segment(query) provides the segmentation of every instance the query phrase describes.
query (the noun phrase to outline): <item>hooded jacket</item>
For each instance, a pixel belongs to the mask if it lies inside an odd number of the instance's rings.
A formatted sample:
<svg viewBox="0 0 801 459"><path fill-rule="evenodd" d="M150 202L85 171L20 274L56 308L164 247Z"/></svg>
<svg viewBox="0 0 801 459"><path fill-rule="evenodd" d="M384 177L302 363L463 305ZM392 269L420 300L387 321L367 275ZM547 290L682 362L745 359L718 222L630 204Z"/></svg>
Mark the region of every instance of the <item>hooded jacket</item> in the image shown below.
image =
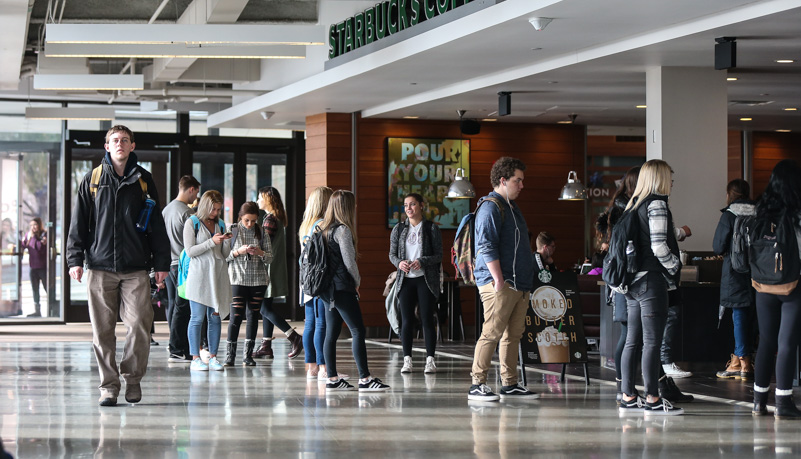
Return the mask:
<svg viewBox="0 0 801 459"><path fill-rule="evenodd" d="M756 215L755 206L753 202L746 200L736 200L728 206L721 210L722 214L716 229L713 241L713 251L719 255L723 255L723 261L721 274L720 297L721 306L732 308L748 307L754 303L754 291L751 285L751 278L749 273L740 273L733 270L731 265L730 256L731 243L735 219L739 215L749 216Z"/></svg>
<svg viewBox="0 0 801 459"><path fill-rule="evenodd" d="M95 197L90 193L91 171L85 175L79 187L73 208L67 244L67 261L69 267L79 266L112 272L126 272L152 269L168 273L171 259L170 246L155 184L150 173L138 165L135 153L131 152L126 164L123 177L119 177L115 172L108 153L101 162L102 172ZM135 225L146 200L139 182L140 177L146 182L149 196L157 203L151 213L147 231L143 234L137 231Z"/></svg>

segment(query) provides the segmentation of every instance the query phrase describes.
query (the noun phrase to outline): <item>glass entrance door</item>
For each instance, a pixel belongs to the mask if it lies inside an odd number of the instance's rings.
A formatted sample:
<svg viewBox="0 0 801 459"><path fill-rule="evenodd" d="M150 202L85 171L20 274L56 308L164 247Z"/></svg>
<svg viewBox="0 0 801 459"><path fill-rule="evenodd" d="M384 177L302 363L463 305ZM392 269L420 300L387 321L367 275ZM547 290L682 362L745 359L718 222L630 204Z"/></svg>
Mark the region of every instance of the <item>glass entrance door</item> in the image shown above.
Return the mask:
<svg viewBox="0 0 801 459"><path fill-rule="evenodd" d="M0 175L2 182L0 189L0 218L2 222L0 261L0 319L26 320L61 319L61 311L58 292L58 285L60 281L59 241L61 229L58 219L55 196L58 184L58 161L60 150L60 144L45 142L0 142Z"/></svg>

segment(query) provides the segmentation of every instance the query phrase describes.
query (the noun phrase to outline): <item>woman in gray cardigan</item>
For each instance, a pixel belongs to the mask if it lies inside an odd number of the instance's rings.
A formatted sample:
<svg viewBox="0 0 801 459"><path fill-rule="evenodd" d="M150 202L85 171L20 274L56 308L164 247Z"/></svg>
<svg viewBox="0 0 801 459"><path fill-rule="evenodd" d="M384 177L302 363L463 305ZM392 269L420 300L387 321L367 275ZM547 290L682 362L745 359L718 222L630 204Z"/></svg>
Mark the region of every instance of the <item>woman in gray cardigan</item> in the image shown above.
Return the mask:
<svg viewBox="0 0 801 459"><path fill-rule="evenodd" d="M411 192L404 199L404 209L407 217L406 221L399 222L392 231L389 259L398 269L396 281L401 315L401 338L404 357L404 362L401 372L408 373L413 371L411 352L415 322L415 306L419 304L419 313L422 323L427 355L424 373L436 373L436 367L434 359L436 343L435 322L434 316L439 296L442 290L442 241L438 225L424 219L422 209L424 201L421 195Z"/></svg>

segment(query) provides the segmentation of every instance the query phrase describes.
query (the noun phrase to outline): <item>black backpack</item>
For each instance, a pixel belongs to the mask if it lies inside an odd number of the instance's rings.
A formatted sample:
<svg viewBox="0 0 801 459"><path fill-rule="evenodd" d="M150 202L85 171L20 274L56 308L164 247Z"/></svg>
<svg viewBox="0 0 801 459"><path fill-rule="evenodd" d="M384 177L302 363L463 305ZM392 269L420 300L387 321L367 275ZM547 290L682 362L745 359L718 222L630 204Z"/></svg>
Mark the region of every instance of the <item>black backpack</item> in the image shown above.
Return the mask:
<svg viewBox="0 0 801 459"><path fill-rule="evenodd" d="M299 280L300 285L304 295L315 297L326 297L330 287L332 276L328 275L327 242L322 231L316 231L311 236L306 243L301 253Z"/></svg>
<svg viewBox="0 0 801 459"><path fill-rule="evenodd" d="M627 293L629 285L638 271L639 265L636 248L636 242L638 238L639 226L639 217L637 211L631 210L623 213L613 227L609 243L609 249L603 263L602 280L614 291L623 294Z"/></svg>
<svg viewBox="0 0 801 459"><path fill-rule="evenodd" d="M746 273L750 272L748 252L748 226L753 222L753 216L749 215L738 215L734 220L730 251L730 262L733 270L739 273Z"/></svg>
<svg viewBox="0 0 801 459"><path fill-rule="evenodd" d="M762 219L752 219L747 227L749 256L752 284L758 292L785 295L791 293L795 288L798 282L801 269L795 227L791 218L783 216L776 223Z"/></svg>

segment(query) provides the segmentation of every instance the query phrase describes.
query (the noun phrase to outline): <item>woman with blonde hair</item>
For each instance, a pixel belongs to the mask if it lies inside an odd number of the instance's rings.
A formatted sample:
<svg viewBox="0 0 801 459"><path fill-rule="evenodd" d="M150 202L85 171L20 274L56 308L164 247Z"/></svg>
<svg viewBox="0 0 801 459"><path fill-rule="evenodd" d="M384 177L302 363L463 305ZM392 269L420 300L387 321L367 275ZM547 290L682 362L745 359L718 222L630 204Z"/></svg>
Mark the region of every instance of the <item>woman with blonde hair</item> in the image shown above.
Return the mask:
<svg viewBox="0 0 801 459"><path fill-rule="evenodd" d="M231 233L226 233L224 221L219 218L223 204L223 198L220 192L212 189L204 193L199 202L196 214L187 219L183 229L184 249L191 260L186 280L186 296L190 302L191 314L188 329L189 346L193 359L189 369L196 371L223 370L223 366L216 357L221 334L221 316L227 316L231 299L231 286L228 273L228 264L226 260L232 250L226 241L231 238ZM208 318L208 341L210 357L207 365L201 360L199 351L201 330L204 316Z"/></svg>
<svg viewBox="0 0 801 459"><path fill-rule="evenodd" d="M358 290L360 283L360 275L356 261L358 242L355 230L355 214L356 202L354 194L350 191L338 190L331 197L323 222L320 226L327 244L327 261L332 280L330 290L325 299L329 303L326 312L326 336L324 346L325 363L329 379L326 387L327 391L346 391L355 389L336 370L336 342L341 331L343 321L349 326L352 337L352 350L360 376L359 392L386 391L390 387L382 383L380 379L371 376L368 368L365 338L365 328L359 304Z"/></svg>
<svg viewBox="0 0 801 459"><path fill-rule="evenodd" d="M638 262L638 271L631 283L626 294L628 318L627 338L622 357L622 398L618 409L621 414L644 411L646 415L674 415L683 414L683 410L674 406L659 393L658 386L660 361L660 350L667 318L669 299L668 291L677 288L680 272L679 251L672 216L667 201L672 189L672 168L663 160L650 160L642 166L635 189L625 211L635 213L639 228L638 235L633 242ZM646 396L646 401L637 395L634 383L637 364L636 360L637 348L642 342L642 370Z"/></svg>
<svg viewBox="0 0 801 459"><path fill-rule="evenodd" d="M270 280L261 308L261 314L263 318L263 340L258 350L253 353L254 358L265 357L273 359L274 355L271 344L275 324L280 328L290 342L291 347L287 357L291 359L296 357L303 349L303 341L301 336L274 310L273 305L274 298L288 296L288 277L286 255L286 242L285 227L289 224L280 193L274 186L264 186L258 190L258 206L264 212L261 223L264 233L269 236L273 254L273 260L268 266L268 276Z"/></svg>

